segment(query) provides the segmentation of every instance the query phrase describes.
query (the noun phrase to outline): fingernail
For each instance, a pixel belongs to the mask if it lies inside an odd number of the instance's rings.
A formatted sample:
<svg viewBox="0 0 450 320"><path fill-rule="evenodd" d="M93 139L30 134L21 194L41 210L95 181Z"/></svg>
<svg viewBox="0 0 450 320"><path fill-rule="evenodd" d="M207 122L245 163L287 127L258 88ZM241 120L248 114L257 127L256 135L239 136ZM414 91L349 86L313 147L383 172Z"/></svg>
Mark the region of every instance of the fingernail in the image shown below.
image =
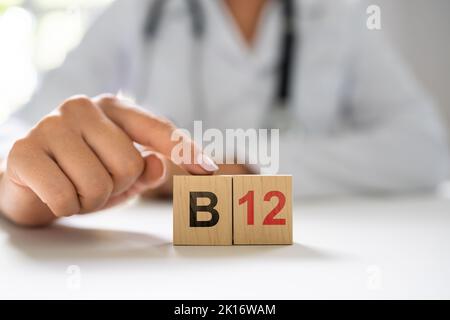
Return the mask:
<svg viewBox="0 0 450 320"><path fill-rule="evenodd" d="M205 170L211 172L217 171L219 168L212 159L208 156L200 153L197 157L197 161L200 166Z"/></svg>

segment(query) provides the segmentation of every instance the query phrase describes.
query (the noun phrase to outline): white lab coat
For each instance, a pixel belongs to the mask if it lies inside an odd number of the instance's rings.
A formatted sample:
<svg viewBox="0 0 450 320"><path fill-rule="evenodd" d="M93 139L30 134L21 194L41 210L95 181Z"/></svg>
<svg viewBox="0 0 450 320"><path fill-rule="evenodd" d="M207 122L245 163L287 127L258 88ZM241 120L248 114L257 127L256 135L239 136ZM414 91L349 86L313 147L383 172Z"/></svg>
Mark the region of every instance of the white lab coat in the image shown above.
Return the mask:
<svg viewBox="0 0 450 320"><path fill-rule="evenodd" d="M381 37L379 32L366 30L366 10L355 1L304 0L296 2L302 11L297 26L302 42L296 61L290 117L295 125L281 135L280 158L280 173L293 174L295 195L324 195L363 192L405 192L434 187L447 176L449 162L445 133L428 97L418 85L402 62ZM222 1L201 0L207 16L207 33L201 47L201 68L193 63L193 56L200 54L190 32L190 19L184 1L170 1L156 42L150 45L143 40L143 27L149 1L135 0L118 0L99 17L90 29L79 47L69 54L63 66L47 75L29 104L10 119L7 131L3 128L3 146L8 134L11 142L19 133L10 129L20 123L29 127L57 107L62 100L74 94L96 95L107 92L114 93L120 91L133 95L140 105L170 118L179 126L189 128L193 121L201 117L210 128L260 128L270 109L276 81L276 64L279 51L279 36L282 28L280 5L274 1L267 7L263 15L254 47L248 49ZM194 97L192 83L200 81L203 110L198 111L198 98Z"/></svg>

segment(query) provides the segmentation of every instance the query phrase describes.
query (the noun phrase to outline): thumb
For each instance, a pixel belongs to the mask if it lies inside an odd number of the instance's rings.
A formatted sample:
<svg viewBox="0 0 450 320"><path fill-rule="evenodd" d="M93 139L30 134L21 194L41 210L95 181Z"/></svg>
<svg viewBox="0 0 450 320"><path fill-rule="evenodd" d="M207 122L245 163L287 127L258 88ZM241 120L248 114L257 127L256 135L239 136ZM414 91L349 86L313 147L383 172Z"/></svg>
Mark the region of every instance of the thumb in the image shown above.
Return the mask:
<svg viewBox="0 0 450 320"><path fill-rule="evenodd" d="M141 176L136 183L139 184L139 187L142 188L139 193L144 191L147 189L153 189L158 187L164 183L167 178L167 167L164 156L156 152L147 150L141 153L145 161L145 168Z"/></svg>

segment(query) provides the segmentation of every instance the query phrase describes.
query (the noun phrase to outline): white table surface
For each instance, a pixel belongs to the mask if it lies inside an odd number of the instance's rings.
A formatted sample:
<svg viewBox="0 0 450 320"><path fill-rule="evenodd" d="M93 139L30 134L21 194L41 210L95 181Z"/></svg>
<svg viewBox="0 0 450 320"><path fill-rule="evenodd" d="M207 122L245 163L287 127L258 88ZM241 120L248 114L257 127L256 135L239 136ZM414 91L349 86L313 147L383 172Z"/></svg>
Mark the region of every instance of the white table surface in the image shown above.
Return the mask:
<svg viewBox="0 0 450 320"><path fill-rule="evenodd" d="M297 202L294 207L294 246L218 247L173 247L171 243L172 233L171 205L166 203L137 202L99 214L67 219L48 229L38 230L19 229L0 218L0 298L139 298L162 299L230 299L371 298L450 298L450 199L436 196L417 196L397 198L342 199L302 202Z"/></svg>

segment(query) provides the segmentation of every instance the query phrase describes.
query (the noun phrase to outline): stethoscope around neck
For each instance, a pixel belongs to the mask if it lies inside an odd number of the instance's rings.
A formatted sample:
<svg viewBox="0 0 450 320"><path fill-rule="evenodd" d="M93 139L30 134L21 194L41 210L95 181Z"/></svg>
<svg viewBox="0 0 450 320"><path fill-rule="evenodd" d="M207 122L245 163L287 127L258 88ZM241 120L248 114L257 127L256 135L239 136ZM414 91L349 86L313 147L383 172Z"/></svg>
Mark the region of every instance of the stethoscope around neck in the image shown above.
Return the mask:
<svg viewBox="0 0 450 320"><path fill-rule="evenodd" d="M276 121L278 126L287 124L290 120L290 116L288 115L289 103L291 99L291 87L294 62L299 41L298 36L296 31L295 20L298 14L295 10L299 9L294 4L295 0L275 0L282 2L283 27L281 37L279 54L277 67L278 71L276 84L271 118L276 117L281 117ZM202 79L203 71L203 48L202 44L205 37L207 25L207 18L203 7L200 0L185 0L190 18L190 26L193 39L192 44L193 44L191 54L192 58L191 69L191 75L192 79L188 79L190 85L192 86L193 98L194 115L196 119L203 119L207 118L206 113L203 88L204 88ZM162 23L164 16L165 8L170 0L154 0L149 7L148 13L145 20L144 29L145 45L146 51L144 59L148 64L144 71L146 78L151 71L151 52L149 52L156 42ZM149 81L143 81L144 85Z"/></svg>

